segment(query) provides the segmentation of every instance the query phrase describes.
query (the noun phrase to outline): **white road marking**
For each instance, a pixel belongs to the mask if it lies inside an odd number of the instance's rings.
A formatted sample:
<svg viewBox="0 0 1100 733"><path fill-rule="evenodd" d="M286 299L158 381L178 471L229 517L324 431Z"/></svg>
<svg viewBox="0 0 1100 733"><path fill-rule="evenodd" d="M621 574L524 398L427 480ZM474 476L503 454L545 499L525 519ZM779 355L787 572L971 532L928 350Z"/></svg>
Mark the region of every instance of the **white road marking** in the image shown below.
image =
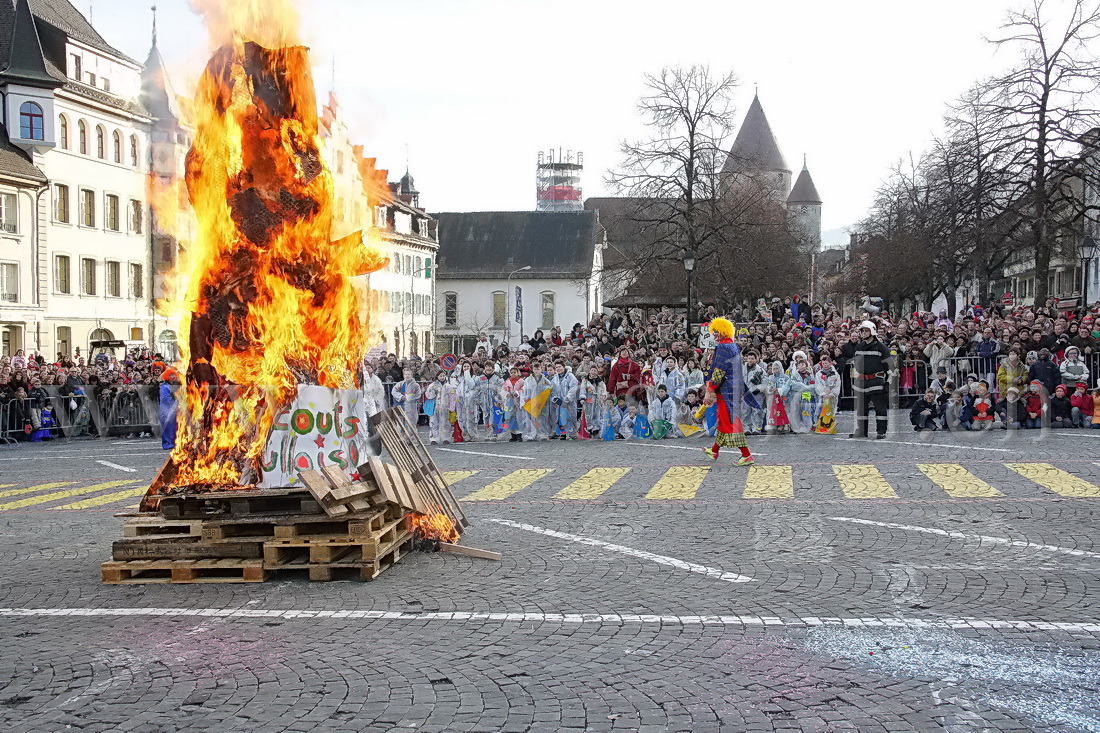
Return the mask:
<svg viewBox="0 0 1100 733"><path fill-rule="evenodd" d="M1051 545L1036 544L1025 540L1014 540L1007 538L983 535L970 534L920 526L899 524L846 517L830 517L831 520L877 526L949 537L954 539L975 540L985 543L1051 552L1075 556L1094 558L1100 558L1100 553Z"/></svg>
<svg viewBox="0 0 1100 733"><path fill-rule="evenodd" d="M109 461L103 460L97 460L96 463L112 468L113 468L127 472L135 472L138 470L135 468L120 465Z"/></svg>
<svg viewBox="0 0 1100 733"><path fill-rule="evenodd" d="M0 608L0 617L148 617L248 619L266 618L299 619L349 619L460 622L542 622L558 624L657 625L746 627L750 626L874 628L878 627L1031 631L1060 631L1072 633L1100 633L1100 621L1057 622L1053 621L1031 621L962 617L943 618L795 616L785 618L746 614L734 615L679 615L657 614L513 612L413 612L370 610L306 610L290 609L114 607L110 608Z"/></svg>
<svg viewBox="0 0 1100 733"><path fill-rule="evenodd" d="M0 458L0 461L20 461L62 458L85 459L91 460L104 453L102 448L95 453L91 454L56 454L44 451L39 455ZM161 449L157 451L129 452L112 453L111 456L154 456L168 453Z"/></svg>
<svg viewBox="0 0 1100 733"><path fill-rule="evenodd" d="M1084 432L1058 431L1057 434L1062 435L1073 437L1077 437L1100 438L1100 430L1095 433Z"/></svg>
<svg viewBox="0 0 1100 733"><path fill-rule="evenodd" d="M661 564L733 583L753 582L754 578L724 571L714 568L644 551L591 538L566 533L502 519L487 519L487 521L544 535L601 548L614 552L652 561Z"/></svg>
<svg viewBox="0 0 1100 733"><path fill-rule="evenodd" d="M868 442L908 445L927 448L945 448L967 450L981 450L1001 452L1008 452L1019 453L1019 450L960 445L915 441L898 441L886 439L878 440L872 439ZM866 439L853 439L849 438L848 440L868 440Z"/></svg>
<svg viewBox="0 0 1100 733"><path fill-rule="evenodd" d="M451 452L503 458L511 458L521 460L536 460L532 457L484 452L449 448L437 448L437 450Z"/></svg>

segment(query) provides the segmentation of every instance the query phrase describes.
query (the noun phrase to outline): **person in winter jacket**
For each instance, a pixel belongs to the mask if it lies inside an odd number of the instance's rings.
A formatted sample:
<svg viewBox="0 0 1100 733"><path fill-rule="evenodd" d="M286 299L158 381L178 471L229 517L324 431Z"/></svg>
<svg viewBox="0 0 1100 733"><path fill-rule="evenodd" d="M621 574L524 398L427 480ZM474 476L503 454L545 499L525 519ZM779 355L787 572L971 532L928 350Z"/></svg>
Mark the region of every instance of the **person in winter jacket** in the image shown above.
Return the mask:
<svg viewBox="0 0 1100 733"><path fill-rule="evenodd" d="M1028 372L1028 378L1029 384L1037 381L1042 385L1047 395L1053 394L1054 388L1062 382L1061 371L1051 358L1050 349L1044 348L1038 352L1038 360L1030 366Z"/></svg>
<svg viewBox="0 0 1100 733"><path fill-rule="evenodd" d="M916 400L910 411L910 419L915 431L930 430L938 430L937 419L940 415L940 409L936 394L933 390L929 389L922 398Z"/></svg>
<svg viewBox="0 0 1100 733"><path fill-rule="evenodd" d="M985 380L980 380L977 385L969 400L972 417L971 429L978 430L990 429L993 425L995 416L993 400L988 389L988 385Z"/></svg>
<svg viewBox="0 0 1100 733"><path fill-rule="evenodd" d="M621 395L631 401L637 401L637 393L641 380L641 367L634 360L629 347L625 347L620 350L618 359L612 364L608 384L609 392L617 398Z"/></svg>
<svg viewBox="0 0 1100 733"><path fill-rule="evenodd" d="M1002 400L1010 387L1016 387L1018 392L1023 389L1027 381L1027 367L1021 362L1018 351L1012 350L1002 361L997 372L997 384Z"/></svg>
<svg viewBox="0 0 1100 733"><path fill-rule="evenodd" d="M1070 398L1071 404L1071 420L1074 426L1088 428L1092 422L1092 418L1095 408L1094 401L1087 391L1087 385L1083 382L1075 385L1075 390L1073 394Z"/></svg>
<svg viewBox="0 0 1100 733"><path fill-rule="evenodd" d="M1041 429L1048 420L1049 409L1043 383L1038 380L1034 380L1029 383L1029 390L1024 398L1025 406L1025 427L1029 429Z"/></svg>
<svg viewBox="0 0 1100 733"><path fill-rule="evenodd" d="M1072 407L1065 385L1060 384L1056 386L1054 394L1050 401L1050 415L1051 427L1056 428L1067 428L1072 427L1071 413Z"/></svg>
<svg viewBox="0 0 1100 733"><path fill-rule="evenodd" d="M1003 429L1020 429L1024 424L1025 418L1024 405L1019 396L1019 389L1015 387L1009 387L1005 393L1005 397L997 404L995 411Z"/></svg>
<svg viewBox="0 0 1100 733"><path fill-rule="evenodd" d="M992 328L985 328L982 339L975 344L975 353L978 358L977 363L977 370L981 379L985 380L989 384L993 384L997 370L997 359L1000 349L1000 343L995 339Z"/></svg>
<svg viewBox="0 0 1100 733"><path fill-rule="evenodd" d="M1065 350L1064 354L1065 358L1060 366L1062 384L1066 385L1068 389L1073 389L1078 382L1088 382L1089 374L1089 370L1086 364L1080 359L1080 349L1075 346L1068 346Z"/></svg>

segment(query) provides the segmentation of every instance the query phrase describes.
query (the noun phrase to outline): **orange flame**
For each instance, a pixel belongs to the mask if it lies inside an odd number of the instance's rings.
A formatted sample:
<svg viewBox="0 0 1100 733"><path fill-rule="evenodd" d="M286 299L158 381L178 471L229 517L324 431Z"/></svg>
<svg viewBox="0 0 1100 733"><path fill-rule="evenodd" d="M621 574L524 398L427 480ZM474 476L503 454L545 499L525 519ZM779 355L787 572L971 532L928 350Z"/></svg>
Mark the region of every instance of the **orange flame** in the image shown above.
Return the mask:
<svg viewBox="0 0 1100 733"><path fill-rule="evenodd" d="M434 513L430 515L410 515L412 528L422 539L438 539L445 542L454 543L458 541L460 536L454 524L446 514L440 513Z"/></svg>
<svg viewBox="0 0 1100 733"><path fill-rule="evenodd" d="M317 112L307 48L286 45L297 41L296 16L289 0L192 0L207 17L212 42L224 44L213 55L199 81L193 105L195 136L187 158L186 185L197 223L194 240L174 277L174 310L192 315L182 320L179 337L182 362L186 365L187 383L175 451L170 456L176 468L173 485L223 487L258 481L260 457L278 410L294 400L299 382L338 388L355 388L357 363L366 349L367 334L353 277L381 268L385 260L375 251L366 249L359 234L333 242L333 181L319 153Z"/></svg>

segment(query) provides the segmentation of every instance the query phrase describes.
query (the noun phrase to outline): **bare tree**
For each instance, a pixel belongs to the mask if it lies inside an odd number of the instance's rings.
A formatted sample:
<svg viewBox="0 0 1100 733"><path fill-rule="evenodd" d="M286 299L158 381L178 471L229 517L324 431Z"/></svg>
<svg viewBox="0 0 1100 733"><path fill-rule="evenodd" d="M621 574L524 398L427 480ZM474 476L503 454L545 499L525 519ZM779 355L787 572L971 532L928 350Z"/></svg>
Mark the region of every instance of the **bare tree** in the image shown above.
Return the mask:
<svg viewBox="0 0 1100 733"><path fill-rule="evenodd" d="M733 192L722 180L721 168L726 156L722 145L733 128L733 93L739 83L734 73L716 76L706 66L696 65L686 68L663 69L659 75L646 75L648 91L638 104L650 131L649 138L622 144L623 163L606 177L609 187L632 202L622 216L630 221L633 236L619 265L663 291L674 288L681 293L687 278L680 263L684 250L694 251L698 263L695 280L700 298L726 306L772 289L785 289L789 281L804 282L797 273L801 266L784 208L776 203L763 186L742 186ZM738 274L736 278L715 276L719 270ZM610 246L621 246L625 243L609 241ZM761 256L768 249L772 257Z"/></svg>
<svg viewBox="0 0 1100 733"><path fill-rule="evenodd" d="M995 45L1020 48L1023 57L1016 67L986 83L979 109L1000 123L1000 148L1014 152L1010 164L1016 171L1017 186L1007 211L1021 222L1023 244L1034 254L1036 278L1035 305L1046 304L1051 259L1062 228L1077 217L1066 216L1068 208L1082 209L1066 180L1078 174L1077 153L1081 136L1100 120L1091 98L1100 86L1100 63L1089 45L1100 38L1100 4L1093 0L1074 0L1056 3L1049 0L1032 0L1021 10L1010 12Z"/></svg>

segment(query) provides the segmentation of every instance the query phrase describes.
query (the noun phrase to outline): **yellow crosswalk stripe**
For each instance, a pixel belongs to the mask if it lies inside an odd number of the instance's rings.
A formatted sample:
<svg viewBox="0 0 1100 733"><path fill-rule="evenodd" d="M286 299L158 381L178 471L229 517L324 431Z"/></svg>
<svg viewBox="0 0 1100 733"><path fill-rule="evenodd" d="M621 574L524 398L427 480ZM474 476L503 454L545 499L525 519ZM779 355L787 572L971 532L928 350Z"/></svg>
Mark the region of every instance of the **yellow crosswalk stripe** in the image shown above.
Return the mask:
<svg viewBox="0 0 1100 733"><path fill-rule="evenodd" d="M659 500L693 499L711 467L707 466L679 466L669 468L661 478L657 481L646 495L646 499Z"/></svg>
<svg viewBox="0 0 1100 733"><path fill-rule="evenodd" d="M0 491L0 498L19 495L52 489L71 485L76 482L70 481L56 482L48 483L7 491ZM14 484L9 484L5 486L10 486Z"/></svg>
<svg viewBox="0 0 1100 733"><path fill-rule="evenodd" d="M444 478L449 484L453 484L478 473L478 470L454 470L450 471L443 471L441 472Z"/></svg>
<svg viewBox="0 0 1100 733"><path fill-rule="evenodd" d="M1005 463L1007 467L1028 479L1060 495L1075 498L1091 498L1100 497L1100 488L1078 477L1048 463Z"/></svg>
<svg viewBox="0 0 1100 733"><path fill-rule="evenodd" d="M148 487L139 487L111 493L51 508L59 510L64 509L83 509L90 508L112 503L137 496L141 496L147 491Z"/></svg>
<svg viewBox="0 0 1100 733"><path fill-rule="evenodd" d="M49 493L0 504L0 511L7 511L67 498L81 494L85 494L125 485L136 483L136 480L117 480L68 490Z"/></svg>
<svg viewBox="0 0 1100 733"><path fill-rule="evenodd" d="M846 498L853 499L897 498L896 492L885 479L879 470L874 465L853 464L833 465L834 472Z"/></svg>
<svg viewBox="0 0 1100 733"><path fill-rule="evenodd" d="M794 497L793 471L791 466L775 465L756 465L749 468L743 498L752 499L787 499Z"/></svg>
<svg viewBox="0 0 1100 733"><path fill-rule="evenodd" d="M951 498L987 498L1002 497L1003 493L976 476L959 464L951 463L936 463L932 464L917 464L919 469L935 484L945 491Z"/></svg>
<svg viewBox="0 0 1100 733"><path fill-rule="evenodd" d="M516 470L463 498L462 501L483 501L504 499L520 491L551 472L555 469L521 469Z"/></svg>
<svg viewBox="0 0 1100 733"><path fill-rule="evenodd" d="M594 468L556 494L554 498L572 500L594 499L600 496L632 469L624 467L604 467L602 468Z"/></svg>

